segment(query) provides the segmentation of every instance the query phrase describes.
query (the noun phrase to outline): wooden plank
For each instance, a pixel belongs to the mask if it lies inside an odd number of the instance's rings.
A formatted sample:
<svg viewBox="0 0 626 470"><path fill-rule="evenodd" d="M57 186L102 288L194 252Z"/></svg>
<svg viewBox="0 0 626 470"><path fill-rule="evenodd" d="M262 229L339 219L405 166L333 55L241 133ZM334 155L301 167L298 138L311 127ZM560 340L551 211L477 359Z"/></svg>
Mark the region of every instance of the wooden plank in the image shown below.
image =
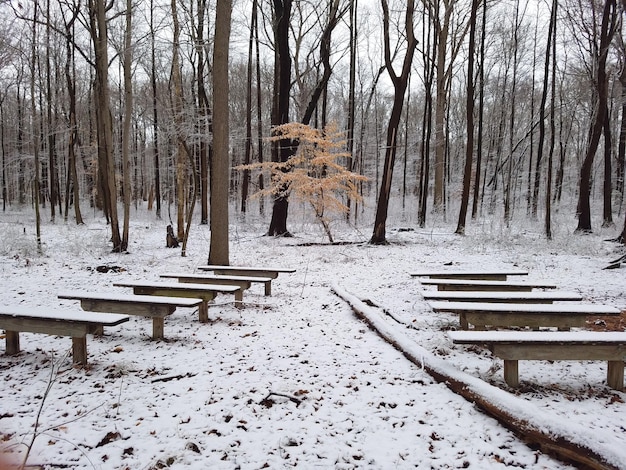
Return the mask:
<svg viewBox="0 0 626 470"><path fill-rule="evenodd" d="M201 299L176 297L159 297L148 295L121 295L101 293L90 293L81 292L77 293L60 293L58 298L80 300L81 306L84 310L95 312L112 312L152 318L153 326L153 339L164 339L164 317L173 313L177 307L199 307L203 304ZM102 328L94 332L94 334L103 334Z"/></svg>
<svg viewBox="0 0 626 470"><path fill-rule="evenodd" d="M268 277L273 279L277 278L280 273L293 273L297 270L289 268L263 267L252 267L226 266L208 265L206 266L198 266L197 269L205 271L212 271L217 275L255 276Z"/></svg>
<svg viewBox="0 0 626 470"><path fill-rule="evenodd" d="M563 329L586 326L587 314L556 314L550 313L546 314L528 313L523 312L519 313L499 312L459 312L461 327L467 331L469 323L477 329L484 329L488 326L495 327L525 327L532 328L553 327Z"/></svg>
<svg viewBox="0 0 626 470"><path fill-rule="evenodd" d="M113 301L123 303L153 305L157 304L162 305L169 305L179 307L197 307L199 303L198 299L193 299L177 297L159 297L144 295L112 293L100 293L82 292L62 292L58 294L58 298L74 300L92 300Z"/></svg>
<svg viewBox="0 0 626 470"><path fill-rule="evenodd" d="M512 313L547 314L559 315L578 314L583 314L591 316L596 315L618 315L621 313L619 309L609 306L597 304L518 304L514 303L476 302L438 302L434 301L429 303L431 307L435 311L445 311L458 313L462 311L469 312L489 312Z"/></svg>
<svg viewBox="0 0 626 470"><path fill-rule="evenodd" d="M252 283L264 283L265 295L267 296L271 296L271 282L275 277L246 276L224 275L217 275L178 273L164 273L159 276L163 278L176 278L179 282L192 283L202 283L228 285L236 285L243 289L248 289Z"/></svg>
<svg viewBox="0 0 626 470"><path fill-rule="evenodd" d="M611 332L580 331L570 332L558 332L554 331L548 332L508 331L486 331L482 332L466 331L448 331L448 336L457 344L502 343L512 343L541 344L556 343L598 344L603 343L626 344L626 332L615 331Z"/></svg>
<svg viewBox="0 0 626 470"><path fill-rule="evenodd" d="M0 308L0 327L6 330L6 354L16 354L20 351L19 332L23 331L53 335L72 336L72 354L74 363L85 365L87 361L87 354L86 335L97 331L102 325L113 326L129 320L129 316L111 313L98 313L63 311L54 310L40 307L4 306Z"/></svg>
<svg viewBox="0 0 626 470"><path fill-rule="evenodd" d="M422 296L427 300L442 300L464 302L494 302L537 303L551 303L555 301L581 301L582 297L580 294L571 292L492 292L480 291L476 292L464 291L449 291L443 292L438 291L434 292L422 292Z"/></svg>
<svg viewBox="0 0 626 470"><path fill-rule="evenodd" d="M100 323L106 326L114 326L120 323L128 320L128 316L114 313L108 314L96 314L82 311L62 310L52 308L42 307L8 306L0 306L0 321L4 321L13 318L17 318L30 319L28 318L51 320L49 321L60 320L65 322L84 323Z"/></svg>
<svg viewBox="0 0 626 470"><path fill-rule="evenodd" d="M538 333L532 332L480 332L458 331L447 333L455 344L485 344L495 356L504 359L504 374L505 382L512 387L519 386L518 365L518 360L598 360L607 361L607 386L617 390L624 390L624 361L626 357L626 332L591 332L587 331Z"/></svg>
<svg viewBox="0 0 626 470"><path fill-rule="evenodd" d="M215 298L216 293L233 293L235 297L235 302L237 307L241 309L243 297L243 290L236 286L205 284L175 283L165 283L135 282L129 281L114 283L114 286L127 287L132 287L135 294L144 295L167 296L176 296L201 299L202 303L199 307L199 321L204 323L208 321L208 303Z"/></svg>
<svg viewBox="0 0 626 470"><path fill-rule="evenodd" d="M481 280L465 279L434 279L420 279L421 285L435 285L439 291L501 291L505 292L512 291L529 292L535 289L556 289L556 285L552 284L528 282Z"/></svg>
<svg viewBox="0 0 626 470"><path fill-rule="evenodd" d="M425 277L441 279L463 279L486 280L498 280L503 281L507 280L508 276L517 276L528 275L528 271L510 269L512 270L479 270L475 271L467 270L428 270L411 273L410 275L414 277Z"/></svg>

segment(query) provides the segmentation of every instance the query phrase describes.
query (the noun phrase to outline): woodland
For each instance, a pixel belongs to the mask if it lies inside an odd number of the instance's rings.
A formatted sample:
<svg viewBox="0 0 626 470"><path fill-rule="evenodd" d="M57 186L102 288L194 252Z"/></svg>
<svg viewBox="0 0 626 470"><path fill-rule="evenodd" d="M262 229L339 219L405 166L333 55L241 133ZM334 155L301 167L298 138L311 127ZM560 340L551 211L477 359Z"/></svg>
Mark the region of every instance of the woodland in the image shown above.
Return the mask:
<svg viewBox="0 0 626 470"><path fill-rule="evenodd" d="M289 200L297 198L306 202L332 242L331 222L335 219L373 227L369 243L386 244L386 223L392 206L421 228L431 219L457 220L456 234L485 216L501 219L506 227L515 219L542 220L546 239L552 237L554 213L561 212L577 219L577 233L617 225L617 242L625 241L624 178L626 147L626 51L623 28L625 3L614 0L402 0L143 0L1 0L0 5L0 122L3 211L28 205L35 209L39 244L41 217L83 224L83 210L98 212L109 223L113 252L128 250L131 208L145 205L158 218L169 218L184 255L192 222L210 225L209 264L228 264L229 215L244 221L249 213L268 219L267 235L288 236Z"/></svg>

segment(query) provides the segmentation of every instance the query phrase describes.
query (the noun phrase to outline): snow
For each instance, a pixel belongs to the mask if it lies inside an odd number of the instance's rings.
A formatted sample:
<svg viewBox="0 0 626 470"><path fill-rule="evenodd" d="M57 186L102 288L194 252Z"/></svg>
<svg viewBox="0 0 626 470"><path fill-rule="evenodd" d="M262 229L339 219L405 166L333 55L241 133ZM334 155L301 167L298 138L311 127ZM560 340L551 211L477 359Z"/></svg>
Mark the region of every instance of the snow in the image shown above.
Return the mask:
<svg viewBox="0 0 626 470"><path fill-rule="evenodd" d="M97 320L104 324L116 324L125 320L128 316L114 313L102 314L95 314L77 309L73 311L68 309L51 309L47 307L6 306L0 306L0 316L11 317L32 318L36 319L41 318L52 320L65 320L73 322L91 323Z"/></svg>
<svg viewBox="0 0 626 470"><path fill-rule="evenodd" d="M542 343L551 342L582 343L604 343L608 342L613 343L626 343L626 332L603 332L581 331L543 331L539 332L527 331L451 331L447 334L455 341L463 342L465 341L504 342L533 342Z"/></svg>
<svg viewBox="0 0 626 470"><path fill-rule="evenodd" d="M617 468L626 468L625 394L606 387L606 366L602 362L556 361L525 368L529 361L520 362L521 389L509 389L502 379L502 361L481 348L454 345L446 333L458 327L458 315L434 312L418 292L435 287L422 285L409 275L416 270L440 270L447 262L460 269L526 270L529 282L556 283L560 289L580 293L585 302L626 309L626 269L601 270L619 252L617 245L602 240L615 234L603 232L578 238L565 229L548 242L526 222L523 228L499 229L496 223L467 228L467 237L452 235L453 228L443 225L422 230L388 230L389 246L367 245L368 228L335 227L335 238L356 243L328 246L317 226L293 217L294 238L264 238L265 221L234 222L231 228L231 264L296 268L295 274L281 274L273 282L271 298L263 295L263 285L255 284L244 294L245 309L238 310L229 295L220 295L209 309L210 323L200 324L194 310L180 309L166 319L167 340L151 340L151 319L133 316L128 322L88 340L88 369L73 368L67 342L61 337L22 333L20 355L0 357L0 441L10 456L21 461L35 433L27 463L45 468L108 469L184 469L333 468L337 469L442 468L531 468L562 469L571 467L523 444L513 433L427 374L427 366L466 381L473 391L546 431L592 448ZM140 211L131 217L131 245L128 254L111 254L108 227L95 217L80 227L61 222L43 225L44 254L35 253L33 220L27 213L5 213L0 222L4 243L0 250L0 286L4 304L78 309L77 301L57 299L60 291L124 294L128 291L112 284L124 282L155 282L165 272L194 272L208 260L209 227L193 225L185 258L178 249L165 249L166 223ZM367 309L367 323L354 315L351 302ZM97 273L99 265L121 266L122 272ZM401 352L383 338L387 337L403 347Z"/></svg>
<svg viewBox="0 0 626 470"><path fill-rule="evenodd" d="M621 310L610 305L582 304L521 304L486 302L456 302L432 301L428 304L435 310L457 311L502 312L513 312L547 314L581 313L591 315L618 315Z"/></svg>

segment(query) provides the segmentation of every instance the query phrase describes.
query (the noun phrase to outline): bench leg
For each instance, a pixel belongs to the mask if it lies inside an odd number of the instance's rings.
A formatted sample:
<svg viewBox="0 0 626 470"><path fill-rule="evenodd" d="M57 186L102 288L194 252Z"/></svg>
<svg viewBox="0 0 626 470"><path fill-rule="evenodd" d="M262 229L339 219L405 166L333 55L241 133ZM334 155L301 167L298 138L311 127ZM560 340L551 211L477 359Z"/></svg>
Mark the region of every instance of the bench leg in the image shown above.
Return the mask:
<svg viewBox="0 0 626 470"><path fill-rule="evenodd" d="M6 330L6 355L14 355L19 353L20 349L19 332Z"/></svg>
<svg viewBox="0 0 626 470"><path fill-rule="evenodd" d="M153 320L153 339L163 339L164 337L164 318L160 317L154 317Z"/></svg>
<svg viewBox="0 0 626 470"><path fill-rule="evenodd" d="M462 330L468 330L469 327L467 319L465 313L460 313L459 320L460 322L460 326Z"/></svg>
<svg viewBox="0 0 626 470"><path fill-rule="evenodd" d="M243 308L243 289L239 289L237 292L236 290L234 294L235 298L235 306L240 309Z"/></svg>
<svg viewBox="0 0 626 470"><path fill-rule="evenodd" d="M265 287L264 285L265 292L265 296L271 296L271 281L267 281L266 283L265 281Z"/></svg>
<svg viewBox="0 0 626 470"><path fill-rule="evenodd" d="M625 366L624 361L608 361L607 374L607 382L608 386L612 388L620 391L624 389L624 368Z"/></svg>
<svg viewBox="0 0 626 470"><path fill-rule="evenodd" d="M513 388L517 388L519 385L518 360L504 360L504 379L507 384L508 385Z"/></svg>
<svg viewBox="0 0 626 470"><path fill-rule="evenodd" d="M202 302L199 307L199 322L204 323L208 322L208 301L205 299L203 299Z"/></svg>
<svg viewBox="0 0 626 470"><path fill-rule="evenodd" d="M87 353L86 336L81 337L72 337L73 361L76 364L87 365Z"/></svg>

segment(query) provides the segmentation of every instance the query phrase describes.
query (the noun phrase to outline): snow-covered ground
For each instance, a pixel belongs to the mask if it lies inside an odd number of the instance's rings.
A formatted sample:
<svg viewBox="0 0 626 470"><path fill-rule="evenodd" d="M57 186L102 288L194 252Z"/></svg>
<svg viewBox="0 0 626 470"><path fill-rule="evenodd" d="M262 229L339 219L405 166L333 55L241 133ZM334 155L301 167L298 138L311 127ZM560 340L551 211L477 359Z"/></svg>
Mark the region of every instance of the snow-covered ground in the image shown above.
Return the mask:
<svg viewBox="0 0 626 470"><path fill-rule="evenodd" d="M29 465L38 468L132 469L183 468L203 469L318 468L348 469L433 468L570 468L565 464L528 447L503 426L429 376L423 368L409 360L354 314L349 304L334 293L333 288L379 305L380 319L389 331L458 370L504 391L503 396L527 407L547 428L572 429L575 438L586 439L615 466L626 468L626 394L607 388L605 362L520 362L521 389L511 390L503 383L502 362L485 350L452 345L445 331L459 327L456 315L433 313L419 293L424 287L408 274L416 269L439 268L450 262L455 268L516 268L529 270L528 280L556 283L560 289L581 293L585 302L602 303L626 309L626 269L602 270L608 261L622 254L619 246L602 240L615 236L617 230L577 237L564 227L549 243L531 223L505 230L497 225L469 226L467 237L452 235L454 227L443 225L425 230L400 230L400 225L388 229L389 246L367 245L371 228L334 227L335 239L355 243L328 246L318 226L303 222L291 224L295 238L264 238L265 222L232 221L230 264L296 267L296 274L280 275L273 283L271 297L265 297L258 283L245 293L246 308L237 311L230 296L219 296L210 310L210 323L200 325L196 311L180 309L165 320L165 341L151 341L152 321L132 316L129 322L107 330L104 337L88 337L88 369L72 367L69 338L22 333L20 355L0 357L0 443L20 463L30 445ZM165 249L166 221L155 221L152 214L132 214L130 254L110 254L109 229L95 218L79 228L71 223L43 224L44 254L37 255L32 215L12 212L0 215L0 288L3 304L63 307L80 311L78 301L57 300L58 291L131 292L112 284L120 280L158 280L160 273L178 271L193 272L208 259L209 227L193 225L186 258L177 249ZM95 268L100 265L122 266L122 272L99 273Z"/></svg>

